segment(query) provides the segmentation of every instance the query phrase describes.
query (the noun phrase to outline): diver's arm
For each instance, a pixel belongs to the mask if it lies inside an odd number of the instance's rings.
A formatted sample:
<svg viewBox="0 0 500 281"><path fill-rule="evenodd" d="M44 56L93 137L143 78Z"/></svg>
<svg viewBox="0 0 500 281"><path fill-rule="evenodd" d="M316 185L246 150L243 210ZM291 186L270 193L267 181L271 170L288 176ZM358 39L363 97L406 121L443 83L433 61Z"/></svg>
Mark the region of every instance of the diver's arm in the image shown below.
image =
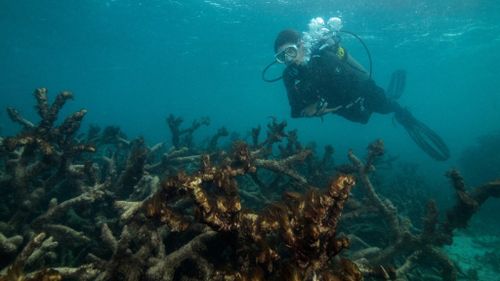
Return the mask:
<svg viewBox="0 0 500 281"><path fill-rule="evenodd" d="M320 116L337 111L342 106L332 107L328 107L329 105L324 98L305 98L309 95L300 91L299 87L297 87L297 81L296 76L292 76L286 69L283 75L283 79L291 109L291 118L312 117L316 117Z"/></svg>
<svg viewBox="0 0 500 281"><path fill-rule="evenodd" d="M300 113L301 116L306 117L313 117L317 116L318 110L318 102L316 102L304 108Z"/></svg>
<svg viewBox="0 0 500 281"><path fill-rule="evenodd" d="M302 117L302 114L301 113L303 109L302 105L300 104L296 98L293 98L298 94L296 90L294 89L290 89L287 87L286 86L287 94L291 111L291 117L294 118L298 118Z"/></svg>
<svg viewBox="0 0 500 281"><path fill-rule="evenodd" d="M322 115L328 113L327 109L324 105L320 104L320 101L307 105L304 106L303 104L298 102L294 103L290 100L291 113L291 117L293 118L310 117L314 117Z"/></svg>
<svg viewBox="0 0 500 281"><path fill-rule="evenodd" d="M321 116L338 111L343 106L329 107L328 108L328 103L323 100L321 100L317 102L310 105L306 107L301 111L301 115L305 117L317 117Z"/></svg>
<svg viewBox="0 0 500 281"><path fill-rule="evenodd" d="M289 103L291 110L291 117L295 118L306 117L303 113L307 105L302 98L303 95L296 86L296 80L286 69L283 75L283 79Z"/></svg>
<svg viewBox="0 0 500 281"><path fill-rule="evenodd" d="M289 99L291 108L291 118L312 117L317 117L338 110L339 107L335 108L327 108L328 104L324 99L318 101L311 104L306 104L302 101L301 103L297 98L293 104L293 99ZM301 93L291 91L293 92L289 92L289 96L295 94L299 94Z"/></svg>

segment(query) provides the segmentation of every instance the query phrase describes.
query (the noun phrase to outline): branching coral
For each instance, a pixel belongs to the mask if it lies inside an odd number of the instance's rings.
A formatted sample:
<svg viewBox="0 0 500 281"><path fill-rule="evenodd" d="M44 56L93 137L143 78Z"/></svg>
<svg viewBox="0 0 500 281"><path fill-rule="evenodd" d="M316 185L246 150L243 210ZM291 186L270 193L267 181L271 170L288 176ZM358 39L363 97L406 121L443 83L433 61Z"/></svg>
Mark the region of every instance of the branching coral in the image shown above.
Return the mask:
<svg viewBox="0 0 500 281"><path fill-rule="evenodd" d="M19 235L17 235L10 237L5 237L1 232L0 234L0 255L2 258L1 257L0 262L5 257L9 256L15 253L17 253L16 252L23 241L23 237Z"/></svg>
<svg viewBox="0 0 500 281"><path fill-rule="evenodd" d="M210 139L207 150L210 151L215 151L218 142L220 138L225 137L229 135L229 131L225 127L221 127L214 136Z"/></svg>
<svg viewBox="0 0 500 281"><path fill-rule="evenodd" d="M48 254L50 250L57 246L57 242L53 241L52 237L47 237L45 233L40 233L34 237L24 248L12 264L0 276L0 281L58 281L63 279L57 270L47 269L40 271L27 274L23 272L25 268L30 266L38 261Z"/></svg>
<svg viewBox="0 0 500 281"><path fill-rule="evenodd" d="M131 153L130 151L126 164L126 166L123 171L120 175L115 186L115 192L119 197L123 198L130 194L132 194L134 186L139 183L144 174L144 168L146 161L148 153L147 149L144 145L144 141L140 139L132 143Z"/></svg>
<svg viewBox="0 0 500 281"><path fill-rule="evenodd" d="M453 230L459 228L465 228L473 215L486 200L491 197L496 198L500 198L500 180L494 181L475 188L471 192L467 191L464 180L457 170L450 170L447 174L451 181L457 196L457 203L446 213L446 220L442 225L441 229L443 241L442 242L446 244L452 244Z"/></svg>
<svg viewBox="0 0 500 281"><path fill-rule="evenodd" d="M443 280L456 280L458 271L448 257L440 251L440 246L451 243L454 229L466 227L469 220L489 197L500 197L500 181L492 182L468 191L459 173L453 170L448 174L457 193L458 204L448 211L444 222L440 222L437 204L431 200L427 205L427 212L420 229L416 228L409 219L403 217L389 199L378 194L370 176L384 151L383 142L377 141L369 146L366 160L361 160L351 151L348 156L352 164L333 168L333 147L327 145L322 156L317 156L313 145L303 146L296 130L288 131L286 122L271 118L264 140L259 140L261 127L254 128L250 134L252 145L236 140L231 147L218 143L218 139L230 133L222 127L207 145L195 146L192 134L203 125L208 125L208 119L194 121L190 128L181 129L182 119L171 115L167 120L172 133L172 147L168 148L163 142L149 147L142 139L128 139L118 127L106 127L103 131L92 125L87 134L76 135L85 113L84 109L73 114L56 126L58 112L73 95L63 91L50 106L45 88L35 91L38 113L42 120L35 125L13 109L8 110L9 116L24 129L15 137L0 138L1 221L0 226L0 280L127 280L163 281L168 280L342 280L381 279L416 280L428 273L439 274ZM351 193L355 182L355 173L362 187ZM423 268L428 271L419 275Z"/></svg>
<svg viewBox="0 0 500 281"><path fill-rule="evenodd" d="M72 160L78 157L84 152L94 152L95 148L91 145L81 143L75 139L75 135L86 113L83 109L68 116L59 126L54 126L59 112L66 102L73 97L70 92L63 92L58 95L53 103L49 106L46 88L36 89L34 94L37 101L36 111L41 118L39 123L35 125L24 118L15 110L11 108L7 109L12 120L21 124L24 128L17 136L5 138L2 144L2 148L9 153L5 166L6 174L3 180L2 188L10 191L10 198L22 198L20 205L11 206L12 212L9 223L15 230L24 223L27 223L26 219L33 215L42 202L47 200L48 194L62 184L66 183L70 180L76 180L75 175L79 174Z"/></svg>
<svg viewBox="0 0 500 281"><path fill-rule="evenodd" d="M400 222L397 215L397 211L390 201L383 201L376 192L370 180L368 175L374 168L373 163L377 157L383 155L383 142L379 140L370 145L368 148L369 151L366 162L364 164L354 155L352 151L349 152L349 158L356 168L363 184L364 192L370 201L383 215L388 223L391 235L396 236L401 236L399 232L401 231Z"/></svg>
<svg viewBox="0 0 500 281"><path fill-rule="evenodd" d="M193 133L202 126L204 125L206 126L210 124L210 120L206 117L199 120L194 120L189 128L181 129L180 127L184 120L180 117L175 117L174 115L170 115L167 119L167 123L171 132L172 136L172 145L177 148L183 147L187 147L189 148L193 146Z"/></svg>
<svg viewBox="0 0 500 281"><path fill-rule="evenodd" d="M438 248L444 244L451 244L453 237L453 230L466 227L468 221L477 210L481 204L490 197L498 197L500 193L500 187L499 182L493 182L479 187L470 192L466 190L463 179L456 170L452 170L448 174L457 193L457 204L447 212L447 219L440 224L438 210L435 202L430 200L427 206L427 213L423 221L423 227L419 232L415 232L411 222L407 219L400 217L396 209L388 199L382 199L377 195L368 173L374 170L372 164L375 159L383 154L383 144L380 140L369 146L368 158L364 164L351 152L349 156L357 170L363 185L363 190L370 203L375 206L388 227L388 231L394 242L375 252L361 250L356 257L366 257L370 264L385 264L394 262L399 258L404 257L405 261L395 270L398 280L406 280L412 276L412 272L419 264L431 263L440 268L439 273L443 280L456 280L458 272L451 260Z"/></svg>
<svg viewBox="0 0 500 281"><path fill-rule="evenodd" d="M303 162L310 154L311 156L311 151L307 150L303 150L296 154L290 156L286 158L278 160L266 159L256 159L255 166L273 171L282 174L286 175L303 185L307 184L307 180L303 176L299 175L297 171L291 168L292 164L299 162Z"/></svg>
<svg viewBox="0 0 500 281"><path fill-rule="evenodd" d="M54 124L60 110L63 107L67 100L72 99L73 95L69 92L63 92L58 95L52 105L49 106L47 92L46 88L40 88L35 91L35 96L37 100L37 111L41 119L38 125L34 125L22 117L15 109L9 108L8 112L13 121L21 124L25 130L22 133L15 137L6 138L3 143L7 150L12 151L20 147L24 147L28 150L40 150L44 156L60 156L61 153L73 154L81 152L95 152L95 147L74 142L74 136L80 125L82 120L86 113L85 109L76 112L66 118L60 126L54 128Z"/></svg>
<svg viewBox="0 0 500 281"><path fill-rule="evenodd" d="M275 279L284 280L336 280L334 278L354 278L348 280L360 280L361 275L354 265L346 261L342 262L337 270L329 264L336 255L349 244L348 238L336 238L336 227L345 202L354 183L354 178L349 175L339 175L325 191L312 190L304 195L289 193L285 195L285 202L271 205L261 213L242 210L235 177L255 172L254 162L246 145L240 143L235 146L232 159L223 160L218 166L213 166L208 155L204 157L200 170L191 176L182 173L164 182L162 190L145 204L148 215L156 217L175 230L185 230L188 226L181 215L173 211L167 204L174 194L187 193L195 205L201 221L220 233L233 233L242 241L237 252L241 259L239 267L232 269L239 274L228 271L220 276L239 278L246 280L257 273L262 277L254 280Z"/></svg>
<svg viewBox="0 0 500 281"><path fill-rule="evenodd" d="M105 183L96 185L96 186L89 188L89 190L83 193L76 197L70 199L63 202L59 203L55 200L52 201L47 212L46 212L35 219L32 223L32 225L37 226L42 226L43 224L61 217L63 215L71 208L79 206L87 206L98 200L102 200L111 195L105 191L108 186L109 188L109 183Z"/></svg>

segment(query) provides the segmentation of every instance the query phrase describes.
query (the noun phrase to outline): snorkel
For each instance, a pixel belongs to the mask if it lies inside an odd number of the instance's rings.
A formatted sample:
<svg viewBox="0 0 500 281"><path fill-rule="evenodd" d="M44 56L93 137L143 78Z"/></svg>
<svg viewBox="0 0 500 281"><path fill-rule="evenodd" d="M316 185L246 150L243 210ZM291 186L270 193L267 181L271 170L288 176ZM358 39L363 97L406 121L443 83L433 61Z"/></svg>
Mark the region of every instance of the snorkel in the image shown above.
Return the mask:
<svg viewBox="0 0 500 281"><path fill-rule="evenodd" d="M359 36L352 32L342 30L342 20L338 17L330 17L326 23L322 17L317 17L310 20L307 32L303 32L300 41L302 42L305 54L304 55L304 61L307 63L310 59L312 53L316 50L320 50L326 47L340 43L340 38L339 33L349 34L359 40L367 53L369 61L369 79L372 75L372 62L371 55L366 45ZM288 64L294 60L287 60L287 56L295 58L286 53L286 45L283 47L276 51L275 60L267 65L262 71L261 75L263 80L266 82L276 82L282 79L282 76L274 78L267 78L266 75L267 71L275 64Z"/></svg>

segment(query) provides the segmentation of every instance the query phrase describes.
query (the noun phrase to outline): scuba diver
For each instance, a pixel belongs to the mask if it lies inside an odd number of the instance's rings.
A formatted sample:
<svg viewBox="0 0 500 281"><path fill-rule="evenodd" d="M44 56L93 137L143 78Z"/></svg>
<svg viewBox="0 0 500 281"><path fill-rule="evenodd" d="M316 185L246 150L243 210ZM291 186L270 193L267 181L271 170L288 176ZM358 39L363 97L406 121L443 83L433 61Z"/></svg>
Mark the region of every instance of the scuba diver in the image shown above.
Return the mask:
<svg viewBox="0 0 500 281"><path fill-rule="evenodd" d="M406 76L405 70L398 70L393 73L386 93L381 87L377 86L371 76L372 66L370 54L364 42L356 34L342 30L342 24L340 18L329 18L326 24L322 18L313 18L309 25L309 32L300 33L292 29L287 29L280 32L274 42L275 60L262 71L262 78L267 82L275 82L283 79L291 109L291 118L310 117L321 117L330 113L339 115L351 121L366 124L372 113L388 114L394 113L395 119L406 129L410 136L421 149L434 159L441 161L447 160L450 156L449 149L440 136L417 119L405 108L396 101L404 91ZM370 63L369 72L352 57L340 43L341 39L340 33L350 34L359 40L367 52ZM267 70L275 64L282 64L286 65L282 76L272 79L266 77Z"/></svg>

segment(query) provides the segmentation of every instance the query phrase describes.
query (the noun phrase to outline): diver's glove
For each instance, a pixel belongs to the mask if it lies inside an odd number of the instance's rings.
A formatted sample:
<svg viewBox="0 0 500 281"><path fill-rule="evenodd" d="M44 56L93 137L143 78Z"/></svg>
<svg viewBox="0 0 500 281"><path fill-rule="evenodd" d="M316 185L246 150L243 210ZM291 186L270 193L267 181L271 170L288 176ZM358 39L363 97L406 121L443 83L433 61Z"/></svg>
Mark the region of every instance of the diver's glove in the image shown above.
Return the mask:
<svg viewBox="0 0 500 281"><path fill-rule="evenodd" d="M301 116L304 117L321 117L329 113L334 113L340 109L344 108L346 106L340 105L335 107L329 108L328 105L329 105L327 101L323 98L322 98L317 102L308 106L301 111Z"/></svg>
<svg viewBox="0 0 500 281"><path fill-rule="evenodd" d="M312 117L321 116L327 113L326 111L328 104L328 102L323 98L320 99L320 100L315 103L308 106L301 111L301 116L306 117Z"/></svg>
<svg viewBox="0 0 500 281"><path fill-rule="evenodd" d="M323 98L321 98L316 104L316 115L322 115L327 107L328 106L328 102Z"/></svg>

